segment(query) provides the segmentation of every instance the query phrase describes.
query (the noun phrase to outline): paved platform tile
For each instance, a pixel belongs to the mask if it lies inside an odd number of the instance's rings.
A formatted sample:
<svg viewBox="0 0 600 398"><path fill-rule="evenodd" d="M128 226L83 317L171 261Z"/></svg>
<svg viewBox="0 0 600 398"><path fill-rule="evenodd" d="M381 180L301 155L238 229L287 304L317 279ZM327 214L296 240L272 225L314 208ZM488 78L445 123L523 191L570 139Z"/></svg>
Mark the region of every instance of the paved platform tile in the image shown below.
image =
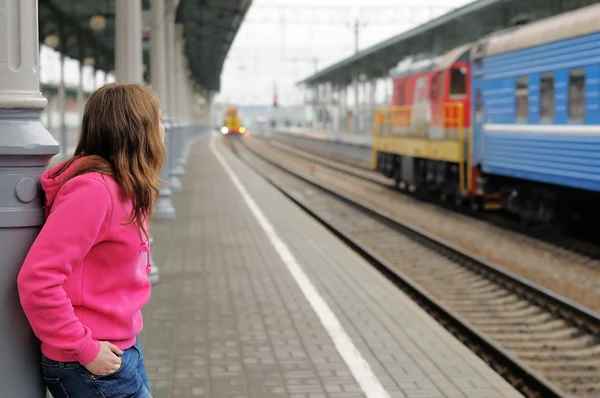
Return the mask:
<svg viewBox="0 0 600 398"><path fill-rule="evenodd" d="M151 301L144 311L145 327L141 337L155 398L219 397L301 397L305 398L365 396L318 317L224 170L210 150L207 141L200 141L192 150L183 182L184 190L173 198L178 213L175 220L153 222L152 231L155 243L151 251L160 271L160 283L154 287ZM390 397L514 397L517 393L419 308L325 230L242 164L218 144L217 148L286 243L371 368Z"/></svg>

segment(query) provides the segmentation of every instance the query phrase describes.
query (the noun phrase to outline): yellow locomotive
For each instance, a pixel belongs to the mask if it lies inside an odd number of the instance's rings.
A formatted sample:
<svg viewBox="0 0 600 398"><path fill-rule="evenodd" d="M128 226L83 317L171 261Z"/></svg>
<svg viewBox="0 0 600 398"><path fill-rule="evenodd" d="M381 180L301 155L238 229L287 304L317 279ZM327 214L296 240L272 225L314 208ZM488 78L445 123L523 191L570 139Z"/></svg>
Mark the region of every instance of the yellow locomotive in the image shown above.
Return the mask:
<svg viewBox="0 0 600 398"><path fill-rule="evenodd" d="M233 107L229 107L225 112L225 116L224 125L221 130L222 134L227 135L243 135L246 131L245 127L241 123L238 113L237 108Z"/></svg>

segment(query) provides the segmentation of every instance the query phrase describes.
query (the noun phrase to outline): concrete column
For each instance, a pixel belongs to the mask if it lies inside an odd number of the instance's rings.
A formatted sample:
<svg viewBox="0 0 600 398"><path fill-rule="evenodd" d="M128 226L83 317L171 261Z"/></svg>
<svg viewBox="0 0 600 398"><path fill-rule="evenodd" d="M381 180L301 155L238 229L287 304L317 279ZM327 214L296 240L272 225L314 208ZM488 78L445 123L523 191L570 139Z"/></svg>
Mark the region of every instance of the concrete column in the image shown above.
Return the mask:
<svg viewBox="0 0 600 398"><path fill-rule="evenodd" d="M191 77L189 78L188 79L188 85L187 90L188 88L189 108L189 118L191 123L194 123L195 119L194 114L195 116L195 109L197 105L196 93L195 84ZM188 73L190 72L189 68L189 61L187 67Z"/></svg>
<svg viewBox="0 0 600 398"><path fill-rule="evenodd" d="M365 116L367 111L369 99L368 88L368 81L367 80L360 82L361 92L360 117L360 121L358 131L358 133L363 134L364 132L365 120Z"/></svg>
<svg viewBox="0 0 600 398"><path fill-rule="evenodd" d="M384 98L383 102L384 106L391 106L392 100L390 93L391 85L391 79L386 77L384 79L383 77L384 89Z"/></svg>
<svg viewBox="0 0 600 398"><path fill-rule="evenodd" d="M171 133L168 138L168 146L167 150L169 154L167 161L167 165L169 172L169 185L173 193L180 192L182 188L181 181L178 175L173 174L173 171L176 167L176 163L177 137L181 130L180 125L178 121L171 121Z"/></svg>
<svg viewBox="0 0 600 398"><path fill-rule="evenodd" d="M143 83L143 76L144 70L142 44L142 7L141 0L116 0L115 3L115 76L118 83ZM159 281L158 269L152 259L151 271L149 278L153 284ZM103 80L106 82L106 74ZM154 255L150 257L154 260ZM149 240L152 241L151 235Z"/></svg>
<svg viewBox="0 0 600 398"><path fill-rule="evenodd" d="M163 117L169 116L168 102L166 60L165 13L165 0L152 0L152 24L151 47L151 67L152 87L157 93L162 106Z"/></svg>
<svg viewBox="0 0 600 398"><path fill-rule="evenodd" d="M180 127L174 137L175 148L173 152L174 158L174 167L171 171L171 176L175 177L178 179L185 173L181 160L185 144L185 139L189 123L187 110L188 108L186 92L187 72L184 65L184 52L185 42L183 36L183 25L177 25L175 30L176 34L176 44L174 53L175 63L175 100L177 116L180 123ZM175 186L172 186L173 190L175 190Z"/></svg>
<svg viewBox="0 0 600 398"><path fill-rule="evenodd" d="M183 25L176 25L176 47L175 51L176 67L176 102L179 113L179 118L184 122L188 122L187 105L187 99L185 93L186 92L187 76L186 63L184 51L185 45L185 40L183 36Z"/></svg>
<svg viewBox="0 0 600 398"><path fill-rule="evenodd" d="M377 79L373 79L370 83L370 103L371 109L374 109L376 106L376 94L378 82Z"/></svg>
<svg viewBox="0 0 600 398"><path fill-rule="evenodd" d="M191 137L193 128L193 109L191 101L191 84L189 76L188 65L187 59L184 58L184 78L183 95L185 108L184 109L187 125L185 130L183 146L181 152L179 159L180 164L184 169L187 165L187 155L189 147L191 141Z"/></svg>
<svg viewBox="0 0 600 398"><path fill-rule="evenodd" d="M197 134L199 126L196 122L196 109L198 106L196 95L196 86L194 82L190 76L187 80L187 100L188 108L189 128L187 136L187 141L184 150L182 158L182 164L186 167L188 163L189 155L193 141ZM186 68L189 74L189 61Z"/></svg>
<svg viewBox="0 0 600 398"><path fill-rule="evenodd" d="M56 98L49 95L48 102L47 107L46 105L47 123L47 128L51 131L55 129L54 110L54 104L56 100Z"/></svg>
<svg viewBox="0 0 600 398"><path fill-rule="evenodd" d="M59 127L61 140L60 144L61 154L64 159L68 156L68 142L65 111L66 105L66 91L64 74L65 66L65 57L62 53L60 56L60 72L58 92L58 102L59 122Z"/></svg>
<svg viewBox="0 0 600 398"><path fill-rule="evenodd" d="M115 70L116 80L120 83L143 83L143 77L142 29L142 7L141 0L115 0L115 33L116 37L115 50Z"/></svg>
<svg viewBox="0 0 600 398"><path fill-rule="evenodd" d="M185 44L185 40L182 40L181 45L181 81L180 79L181 89L182 107L183 117L186 125L183 133L179 157L179 163L181 166L183 173L185 172L185 168L187 164L187 154L191 140L193 125L193 107L191 95L193 86L191 82L189 68L189 62L184 52Z"/></svg>
<svg viewBox="0 0 600 398"><path fill-rule="evenodd" d="M347 87L343 86L340 90L339 102L340 116L340 128L342 133L345 134L348 132L347 113Z"/></svg>
<svg viewBox="0 0 600 398"><path fill-rule="evenodd" d="M116 37L115 50L115 73L117 82L122 83L143 83L143 63L142 40L142 7L141 0L116 0L115 5L115 33ZM149 278L153 284L159 281L158 269L152 259L151 270ZM150 257L154 260L154 255Z"/></svg>
<svg viewBox="0 0 600 398"><path fill-rule="evenodd" d="M165 20L165 27L164 31L165 35L166 51L166 77L168 104L168 111L169 117L173 120L177 119L176 104L176 90L175 86L176 82L175 65L175 48L176 44L175 33L175 14L174 16L175 9L172 0L167 3L167 6Z"/></svg>
<svg viewBox="0 0 600 398"><path fill-rule="evenodd" d="M166 57L165 34L165 5L164 0L152 0L151 69L152 85L158 96L161 103L163 119L169 120L169 112L166 76ZM175 217L175 210L171 199L172 195L168 179L169 175L169 168L167 162L161 172L161 178L164 182L161 188L158 202L156 206L154 216L159 219L171 219Z"/></svg>
<svg viewBox="0 0 600 398"><path fill-rule="evenodd" d="M316 83L314 90L314 100L315 98L314 104L315 102L314 109L314 115L313 117L314 121L313 128L315 129L319 129L320 127L321 120L320 119L321 97L320 84Z"/></svg>
<svg viewBox="0 0 600 398"><path fill-rule="evenodd" d="M354 100L353 111L352 124L351 133L356 134L358 129L358 125L360 110L360 87L359 76L355 75L353 82L353 88Z"/></svg>
<svg viewBox="0 0 600 398"><path fill-rule="evenodd" d="M372 129L373 118L377 104L376 96L378 81L375 77L370 83L370 91L369 106L365 122L365 129L364 133L369 134Z"/></svg>
<svg viewBox="0 0 600 398"><path fill-rule="evenodd" d="M28 251L44 222L43 200L39 186L39 177L44 171L51 157L59 152L59 144L43 126L40 120L42 110L46 107L47 101L40 92L39 73L39 46L37 0L0 0L0 25L3 29L0 37L0 126L0 306L3 315L0 324L0 338L2 342L2 353L0 357L0 388L2 397L43 398L46 393L39 366L40 356L39 342L34 336L22 311L16 287L17 275Z"/></svg>
<svg viewBox="0 0 600 398"><path fill-rule="evenodd" d="M179 131L175 99L176 99L175 88L176 81L175 76L174 58L175 50L175 27L174 23L175 17L175 5L173 0L167 0L165 14L165 26L164 30L165 40L165 46L166 88L167 104L166 108L169 116L169 127L167 140L167 178L162 178L169 181L169 186L172 192L179 192L181 189L181 183L178 177L171 176L171 171L174 167L175 150L176 142L176 135Z"/></svg>
<svg viewBox="0 0 600 398"><path fill-rule="evenodd" d="M200 111L199 122L206 125L208 130L211 130L214 123L212 121L212 94L208 92L205 98L204 96L204 104L200 107Z"/></svg>
<svg viewBox="0 0 600 398"><path fill-rule="evenodd" d="M175 39L175 13L176 5L174 0L167 0L165 18L165 29L164 29L166 48L166 83L167 104L168 114L170 118L167 145L168 158L167 164L169 175L169 185L172 192L179 192L181 189L181 183L178 177L170 174L174 167L174 159L175 155L177 134L179 134L179 122L176 107L176 97L175 48L176 44Z"/></svg>
<svg viewBox="0 0 600 398"><path fill-rule="evenodd" d="M77 90L77 103L79 122L81 125L82 120L85 103L83 84L83 74L84 68L83 61L81 61L79 67L79 80Z"/></svg>
<svg viewBox="0 0 600 398"><path fill-rule="evenodd" d="M92 70L92 81L91 90L93 93L96 89L96 85L97 71L94 67Z"/></svg>
<svg viewBox="0 0 600 398"><path fill-rule="evenodd" d="M360 96L359 81L358 76L355 76L353 80L353 84L354 104L354 109L358 109L360 102Z"/></svg>

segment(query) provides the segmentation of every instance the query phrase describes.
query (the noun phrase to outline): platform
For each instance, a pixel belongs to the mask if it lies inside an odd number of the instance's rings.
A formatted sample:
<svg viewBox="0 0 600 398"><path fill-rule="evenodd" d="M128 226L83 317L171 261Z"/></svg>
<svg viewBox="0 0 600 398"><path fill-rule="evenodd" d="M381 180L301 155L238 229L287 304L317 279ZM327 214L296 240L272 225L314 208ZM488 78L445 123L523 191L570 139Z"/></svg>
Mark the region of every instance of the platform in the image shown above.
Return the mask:
<svg viewBox="0 0 600 398"><path fill-rule="evenodd" d="M335 136L324 133L314 134L300 130L293 132L286 130L278 130L271 134L283 141L288 141L301 145L309 150L313 149L320 153L331 154L353 162L367 166L370 166L372 162L372 151L370 142L360 142L372 137L344 135ZM359 143L352 141L353 139Z"/></svg>
<svg viewBox="0 0 600 398"><path fill-rule="evenodd" d="M180 398L195 397L226 398L423 397L518 397L516 391L388 281L329 232L248 168L224 147L219 137L198 141L191 151L182 191L173 198L178 213L175 220L153 222L151 229L154 237L153 256L160 269L160 282L154 286L151 301L144 310L145 328L141 336L154 398Z"/></svg>
<svg viewBox="0 0 600 398"><path fill-rule="evenodd" d="M371 149L372 143L372 138L371 134L352 134L321 130L315 130L303 128L289 127L281 127L276 130L276 134L281 134L293 137L305 138L313 140L322 141L367 148Z"/></svg>

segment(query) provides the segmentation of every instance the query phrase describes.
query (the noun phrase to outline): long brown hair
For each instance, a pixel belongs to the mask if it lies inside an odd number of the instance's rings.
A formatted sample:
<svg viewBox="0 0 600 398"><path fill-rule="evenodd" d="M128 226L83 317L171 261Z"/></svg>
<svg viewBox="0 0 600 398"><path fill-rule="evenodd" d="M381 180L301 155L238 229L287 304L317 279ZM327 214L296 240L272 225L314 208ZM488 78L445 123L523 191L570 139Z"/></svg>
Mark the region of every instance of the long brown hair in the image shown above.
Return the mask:
<svg viewBox="0 0 600 398"><path fill-rule="evenodd" d="M133 207L128 223L133 223L148 237L145 222L151 218L153 208L159 193L160 179L160 172L166 157L165 148L160 136L160 113L159 102L154 92L146 86L139 84L108 84L95 91L89 98L85 106L79 141L72 158L54 176L64 172L76 159L83 158L70 178L89 172L97 172L113 177L120 186L124 194L131 199Z"/></svg>

